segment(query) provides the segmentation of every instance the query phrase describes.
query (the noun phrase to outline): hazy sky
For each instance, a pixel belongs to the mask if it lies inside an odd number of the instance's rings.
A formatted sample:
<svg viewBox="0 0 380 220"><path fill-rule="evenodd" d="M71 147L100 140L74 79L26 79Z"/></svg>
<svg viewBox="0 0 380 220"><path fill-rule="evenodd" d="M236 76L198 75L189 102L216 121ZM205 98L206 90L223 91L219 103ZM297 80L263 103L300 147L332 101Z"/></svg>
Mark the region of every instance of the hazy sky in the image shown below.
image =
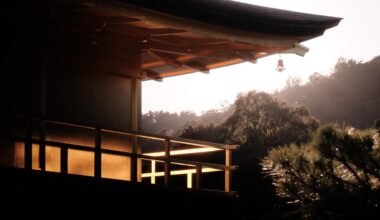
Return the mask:
<svg viewBox="0 0 380 220"><path fill-rule="evenodd" d="M344 18L339 25L326 31L323 36L301 43L311 49L303 58L292 54L282 56L286 69L283 73L275 71L278 55L272 56L258 60L257 64L244 63L217 69L211 70L209 74L197 73L167 78L163 82L149 81L143 82L142 111L144 113L150 110L161 110L173 112L188 110L198 113L214 108L220 107L223 102L233 103L238 93L254 90L271 92L282 88L285 84L286 79L290 76L296 76L306 81L310 75L316 72L327 74L331 72L337 60L342 57L359 61L367 61L380 54L380 0L251 0L238 0L243 2L288 10L340 17Z"/></svg>

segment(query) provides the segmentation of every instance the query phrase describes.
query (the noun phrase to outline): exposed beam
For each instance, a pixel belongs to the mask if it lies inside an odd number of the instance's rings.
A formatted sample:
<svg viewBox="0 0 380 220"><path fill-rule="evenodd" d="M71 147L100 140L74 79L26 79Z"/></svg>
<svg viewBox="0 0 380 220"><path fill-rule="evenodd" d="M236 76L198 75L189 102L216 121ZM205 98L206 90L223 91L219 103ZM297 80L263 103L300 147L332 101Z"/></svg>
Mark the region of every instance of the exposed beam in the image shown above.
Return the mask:
<svg viewBox="0 0 380 220"><path fill-rule="evenodd" d="M225 61L217 62L207 65L207 68L212 69L225 66L236 64L242 62L242 60L238 58L233 59L227 60ZM167 72L160 73L160 74L163 78L168 77L180 75L190 73L195 72L194 70L189 68L190 69L183 69Z"/></svg>
<svg viewBox="0 0 380 220"><path fill-rule="evenodd" d="M199 62L195 61L190 61L185 63L184 64L184 65L196 70L200 71L200 72L208 74L210 70L207 66Z"/></svg>
<svg viewBox="0 0 380 220"><path fill-rule="evenodd" d="M198 57L204 57L217 59L222 60L230 59L234 58L234 55L233 57L232 52L226 51L221 51L203 50L199 50L195 51L190 49L186 50L181 49L165 48L153 47L148 50L153 51L160 52L164 53L171 54L179 56L180 55L192 55Z"/></svg>
<svg viewBox="0 0 380 220"><path fill-rule="evenodd" d="M170 57L164 53L163 53L156 51L147 51L150 53L154 55L165 62L167 64L175 68L179 68L183 66L184 65L180 62Z"/></svg>
<svg viewBox="0 0 380 220"><path fill-rule="evenodd" d="M257 59L253 54L249 53L248 54L246 53L238 53L237 51L236 56L236 57L248 62L252 62L251 63L255 64L257 63Z"/></svg>
<svg viewBox="0 0 380 220"><path fill-rule="evenodd" d="M142 64L142 68L144 69L166 65L167 64L163 61L161 60L155 60L153 61L147 62ZM190 60L196 58L196 56L190 55L185 55L183 56L178 56L176 59L177 61L182 62Z"/></svg>
<svg viewBox="0 0 380 220"><path fill-rule="evenodd" d="M230 59L234 57L232 57L232 53L231 51L223 50L218 51L207 46L201 47L189 47L181 45L172 44L170 43L152 40L149 40L146 45L146 49L148 49L154 51L162 52L171 54L180 55L192 55L202 57L210 57L220 59Z"/></svg>
<svg viewBox="0 0 380 220"><path fill-rule="evenodd" d="M295 54L303 57L309 50L309 48L298 43L296 43L293 48L283 51L282 53L293 53Z"/></svg>
<svg viewBox="0 0 380 220"><path fill-rule="evenodd" d="M146 78L149 78L155 80L159 82L162 82L163 80L163 79L160 75L160 74L152 70L144 70L143 72Z"/></svg>
<svg viewBox="0 0 380 220"><path fill-rule="evenodd" d="M190 31L189 33L183 34L172 35L162 36L154 36L152 39L159 41L175 43L177 44L206 45L219 44L228 43L231 41L224 39L216 38L191 34Z"/></svg>
<svg viewBox="0 0 380 220"><path fill-rule="evenodd" d="M131 35L148 38L148 37L157 36L164 36L182 33L186 32L187 31L177 29L167 28L149 28L133 25L113 24L109 26L108 30L111 31L126 34Z"/></svg>

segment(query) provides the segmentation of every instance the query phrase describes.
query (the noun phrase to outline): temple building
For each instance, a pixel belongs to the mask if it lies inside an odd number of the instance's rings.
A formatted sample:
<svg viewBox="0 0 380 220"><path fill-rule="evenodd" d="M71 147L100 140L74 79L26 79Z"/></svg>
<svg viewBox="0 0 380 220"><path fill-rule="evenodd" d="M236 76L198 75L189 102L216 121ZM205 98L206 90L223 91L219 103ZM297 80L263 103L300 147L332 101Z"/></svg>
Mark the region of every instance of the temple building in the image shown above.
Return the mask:
<svg viewBox="0 0 380 220"><path fill-rule="evenodd" d="M198 72L208 73L213 69L245 62L254 62L271 54L292 53L302 56L309 50L300 43L322 35L325 30L335 26L340 22L340 18L287 11L225 0L20 0L3 2L0 14L2 27L0 64L2 73L0 84L0 194L10 202L3 205L3 209L22 217L43 215L36 212L43 206L69 217L79 210L82 216L110 215L112 209L117 217L123 205L115 202L123 198L127 209L143 210L141 206L155 211L139 214L146 217L172 218L171 213L159 211L171 207L194 216L200 213L209 217L234 217L234 211L215 214L218 209L232 205L236 195L231 184L231 173L238 168L231 162L232 153L238 146L219 143L213 143L142 133L140 128L141 114L141 82L147 80L156 80ZM183 159L179 156L221 152L225 157L225 162L218 164ZM221 182L217 191L205 189L206 175L217 175ZM173 202L160 204L159 197L169 197ZM141 199L148 201L143 205L132 202ZM77 206L95 210L84 211ZM18 212L19 208L27 211Z"/></svg>

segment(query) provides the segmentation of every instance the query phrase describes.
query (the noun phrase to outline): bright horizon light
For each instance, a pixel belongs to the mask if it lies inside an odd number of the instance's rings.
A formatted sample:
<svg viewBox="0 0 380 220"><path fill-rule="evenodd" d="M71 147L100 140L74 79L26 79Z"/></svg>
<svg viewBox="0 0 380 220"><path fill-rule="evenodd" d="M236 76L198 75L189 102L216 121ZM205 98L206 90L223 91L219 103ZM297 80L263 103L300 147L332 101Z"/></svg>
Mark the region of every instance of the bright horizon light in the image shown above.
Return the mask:
<svg viewBox="0 0 380 220"><path fill-rule="evenodd" d="M286 70L280 73L275 70L279 56L273 55L258 60L257 64L244 63L211 70L210 74L196 73L167 78L163 82L149 81L143 81L142 112L163 110L171 112L192 111L198 114L210 109L219 109L222 103L232 104L238 94L253 90L271 92L282 89L286 85L286 81L290 76L299 78L305 83L309 76L316 72L326 75L331 73L338 59L342 57L365 62L380 54L380 32L377 28L380 17L380 0L365 0L359 1L348 0L238 0L247 3L301 12L331 16L344 18L339 25L327 30L323 35L301 44L311 49L303 58L293 54L281 54Z"/></svg>

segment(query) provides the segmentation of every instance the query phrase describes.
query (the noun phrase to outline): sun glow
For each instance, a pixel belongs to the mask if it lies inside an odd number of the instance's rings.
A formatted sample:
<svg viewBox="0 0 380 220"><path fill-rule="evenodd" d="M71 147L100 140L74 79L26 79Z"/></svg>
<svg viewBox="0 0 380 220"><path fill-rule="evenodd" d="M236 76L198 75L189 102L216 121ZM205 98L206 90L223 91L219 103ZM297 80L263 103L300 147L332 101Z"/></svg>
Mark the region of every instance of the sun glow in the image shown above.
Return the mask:
<svg viewBox="0 0 380 220"><path fill-rule="evenodd" d="M182 155L191 154L204 153L209 152L220 151L223 149L212 148L208 147L210 148L195 148L191 149L177 150L172 150L170 151L170 155ZM157 152L147 153L143 154L143 155L155 157L160 157L165 156L165 152L161 151L163 152Z"/></svg>

